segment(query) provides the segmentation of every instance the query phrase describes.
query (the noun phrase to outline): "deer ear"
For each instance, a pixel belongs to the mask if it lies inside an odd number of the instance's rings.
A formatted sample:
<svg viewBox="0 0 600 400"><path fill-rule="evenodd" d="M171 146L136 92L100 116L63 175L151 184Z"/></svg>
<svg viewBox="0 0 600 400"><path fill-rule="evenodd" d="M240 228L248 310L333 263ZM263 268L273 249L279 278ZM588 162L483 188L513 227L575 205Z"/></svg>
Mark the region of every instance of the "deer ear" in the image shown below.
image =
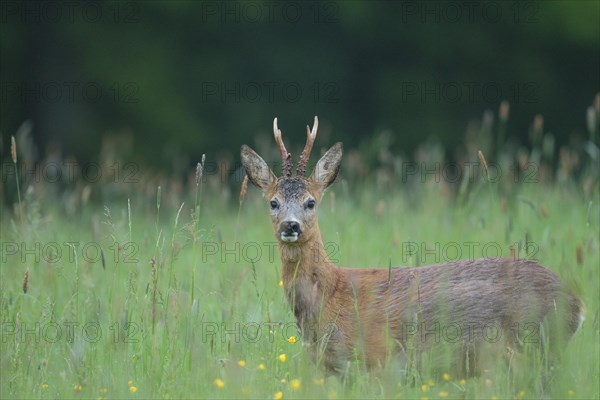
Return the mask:
<svg viewBox="0 0 600 400"><path fill-rule="evenodd" d="M321 158L317 163L310 177L311 181L317 184L320 190L323 191L334 182L338 174L340 168L343 152L343 146L341 142L338 142L329 149Z"/></svg>
<svg viewBox="0 0 600 400"><path fill-rule="evenodd" d="M254 151L249 147L244 144L241 148L241 161L250 180L254 185L262 191L265 192L276 179L276 177L270 169L265 161Z"/></svg>

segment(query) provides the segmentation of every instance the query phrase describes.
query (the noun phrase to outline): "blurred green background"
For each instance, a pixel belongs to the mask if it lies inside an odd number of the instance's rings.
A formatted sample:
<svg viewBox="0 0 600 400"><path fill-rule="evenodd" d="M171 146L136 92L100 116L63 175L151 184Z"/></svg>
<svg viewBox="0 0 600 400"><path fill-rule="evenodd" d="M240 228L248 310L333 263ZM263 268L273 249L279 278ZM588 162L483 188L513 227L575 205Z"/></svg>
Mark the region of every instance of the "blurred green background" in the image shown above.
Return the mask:
<svg viewBox="0 0 600 400"><path fill-rule="evenodd" d="M126 159L160 168L190 168L204 154L234 154L242 143L256 144L256 137L271 135L272 118L278 115L285 140L296 155L304 140L304 126L319 115L322 147L343 140L349 149L362 145L380 132L389 132L387 143L394 152L411 155L418 144L430 139L441 143L449 155L463 143L468 124L488 109L496 112L502 99L511 103L509 139L526 146L528 129L535 114L544 115L545 130L553 134L558 145L588 138L585 111L599 89L600 3L595 1L453 2L379 1L225 2L207 1L43 2L3 1L1 7L0 62L2 114L0 120L3 154L7 154L9 140L24 120L33 121L32 133L40 158L52 150L86 163L97 159L105 134L128 138L132 150Z"/></svg>

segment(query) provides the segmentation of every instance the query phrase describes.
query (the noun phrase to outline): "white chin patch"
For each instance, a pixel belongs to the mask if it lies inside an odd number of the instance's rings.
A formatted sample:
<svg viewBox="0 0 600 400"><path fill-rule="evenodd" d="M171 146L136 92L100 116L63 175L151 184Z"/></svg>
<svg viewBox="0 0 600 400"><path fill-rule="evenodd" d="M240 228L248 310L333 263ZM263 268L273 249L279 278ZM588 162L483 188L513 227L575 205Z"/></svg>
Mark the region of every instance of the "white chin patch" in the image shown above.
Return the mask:
<svg viewBox="0 0 600 400"><path fill-rule="evenodd" d="M284 235L282 232L280 235L281 241L286 242L294 242L298 240L298 235L299 234L295 233L292 235Z"/></svg>

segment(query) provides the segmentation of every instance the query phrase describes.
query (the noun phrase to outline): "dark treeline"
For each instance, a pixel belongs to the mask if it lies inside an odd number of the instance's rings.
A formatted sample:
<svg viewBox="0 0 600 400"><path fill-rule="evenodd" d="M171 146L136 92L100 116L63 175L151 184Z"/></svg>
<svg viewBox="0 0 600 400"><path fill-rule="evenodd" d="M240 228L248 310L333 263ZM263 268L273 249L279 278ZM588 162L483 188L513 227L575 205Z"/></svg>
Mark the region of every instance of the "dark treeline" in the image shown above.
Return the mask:
<svg viewBox="0 0 600 400"><path fill-rule="evenodd" d="M343 140L349 148L360 146L386 131L391 151L411 155L419 143L430 140L441 143L449 154L464 142L469 123L489 109L496 114L502 100L510 102L509 139L528 146L528 133L535 115L543 114L545 130L553 134L558 145L587 138L586 111L600 87L600 61L599 3L590 1L509 2L327 1L270 2L256 1L35 2L3 1L1 7L0 62L2 114L0 120L3 154L12 135L25 119L33 122L32 136L41 156L53 149L84 162L98 158L106 135L131 137L131 160L167 170L176 164L189 167L204 154L236 153L242 143L259 146L270 140L272 119L277 115L285 138L296 155L305 138L304 127L317 114L320 118L320 146Z"/></svg>

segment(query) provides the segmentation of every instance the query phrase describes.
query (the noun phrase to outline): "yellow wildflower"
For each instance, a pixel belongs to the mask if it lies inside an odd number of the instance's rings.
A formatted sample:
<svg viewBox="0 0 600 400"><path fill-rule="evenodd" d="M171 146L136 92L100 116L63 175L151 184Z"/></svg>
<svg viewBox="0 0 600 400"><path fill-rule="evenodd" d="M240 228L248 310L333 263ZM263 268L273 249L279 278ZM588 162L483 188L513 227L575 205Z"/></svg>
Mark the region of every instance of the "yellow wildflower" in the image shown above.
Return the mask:
<svg viewBox="0 0 600 400"><path fill-rule="evenodd" d="M461 379L459 382L459 384L464 386L466 384L466 380L465 379Z"/></svg>
<svg viewBox="0 0 600 400"><path fill-rule="evenodd" d="M423 384L421 387L422 392L427 392L429 388L427 384Z"/></svg>
<svg viewBox="0 0 600 400"><path fill-rule="evenodd" d="M261 370L261 371L266 369L266 368L265 364L261 363L258 365L258 369Z"/></svg>
<svg viewBox="0 0 600 400"><path fill-rule="evenodd" d="M132 394L137 392L137 390L138 390L136 386L130 386L129 389L130 393L132 393Z"/></svg>
<svg viewBox="0 0 600 400"><path fill-rule="evenodd" d="M213 382L216 387L220 389L224 387L225 385L224 381L218 378L213 381L215 382Z"/></svg>
<svg viewBox="0 0 600 400"><path fill-rule="evenodd" d="M246 363L246 361L244 360L240 360L239 359L238 364L241 367L245 367Z"/></svg>
<svg viewBox="0 0 600 400"><path fill-rule="evenodd" d="M442 377L445 381L449 381L450 379L450 375L448 373L444 373L442 376Z"/></svg>
<svg viewBox="0 0 600 400"><path fill-rule="evenodd" d="M439 397L444 398L448 397L448 394L450 394L446 391L441 391L438 393Z"/></svg>
<svg viewBox="0 0 600 400"><path fill-rule="evenodd" d="M283 392L279 391L277 392L276 392L274 396L274 400L279 400L283 398Z"/></svg>
<svg viewBox="0 0 600 400"><path fill-rule="evenodd" d="M428 400L428 397L421 397L420 400Z"/></svg>
<svg viewBox="0 0 600 400"><path fill-rule="evenodd" d="M296 343L296 338L295 336L291 336L288 338L288 342L291 344L292 344Z"/></svg>
<svg viewBox="0 0 600 400"><path fill-rule="evenodd" d="M74 387L74 391L79 392L81 392L82 388L82 385L75 385Z"/></svg>
<svg viewBox="0 0 600 400"><path fill-rule="evenodd" d="M283 352L283 354L280 354L278 358L280 362L285 362L286 360L286 356Z"/></svg>
<svg viewBox="0 0 600 400"><path fill-rule="evenodd" d="M108 388L104 387L103 386L100 390L101 395L102 394L106 394L108 392Z"/></svg>
<svg viewBox="0 0 600 400"><path fill-rule="evenodd" d="M42 389L46 390L47 388L48 390L49 385L46 383L45 383L41 385Z"/></svg>
<svg viewBox="0 0 600 400"><path fill-rule="evenodd" d="M524 390L520 390L517 394L517 397L522 398L525 396L525 392Z"/></svg>
<svg viewBox="0 0 600 400"><path fill-rule="evenodd" d="M292 389L296 391L300 389L301 385L301 381L298 379L294 379L290 381L290 385Z"/></svg>
<svg viewBox="0 0 600 400"><path fill-rule="evenodd" d="M280 287L283 287L283 282L281 279L278 284L279 284ZM280 393L282 392L277 392Z"/></svg>

